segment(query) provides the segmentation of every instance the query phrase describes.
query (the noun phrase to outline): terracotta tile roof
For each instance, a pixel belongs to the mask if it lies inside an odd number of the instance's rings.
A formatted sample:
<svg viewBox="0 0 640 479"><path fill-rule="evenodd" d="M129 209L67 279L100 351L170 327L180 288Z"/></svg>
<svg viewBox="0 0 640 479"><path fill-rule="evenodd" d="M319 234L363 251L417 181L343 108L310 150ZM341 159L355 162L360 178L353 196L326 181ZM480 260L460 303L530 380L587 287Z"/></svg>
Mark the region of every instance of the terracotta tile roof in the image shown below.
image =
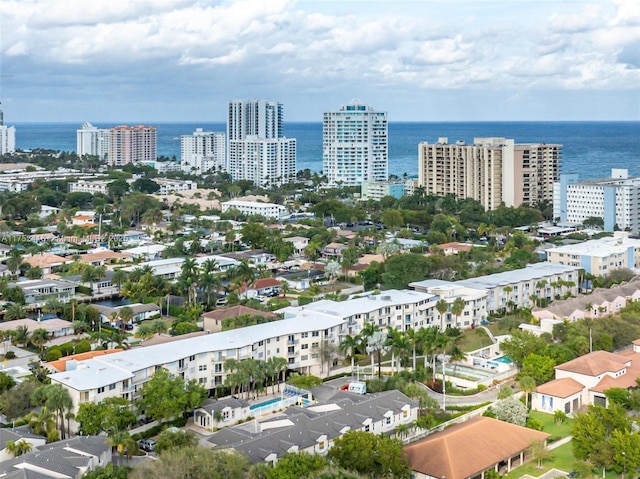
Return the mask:
<svg viewBox="0 0 640 479"><path fill-rule="evenodd" d="M105 251L101 252L93 253L88 253L80 256L79 260L80 262L89 263L96 261L108 260L113 259L122 259L131 260L132 256L129 254L117 252L109 251Z"/></svg>
<svg viewBox="0 0 640 479"><path fill-rule="evenodd" d="M618 372L625 368L629 359L616 354L604 351L595 351L570 361L557 366L556 369L594 377L609 372Z"/></svg>
<svg viewBox="0 0 640 479"><path fill-rule="evenodd" d="M46 363L46 367L52 368L58 371L62 372L66 372L66 363L70 360L74 360L81 361L85 360L92 359L99 356L122 352L122 349L109 349L107 350L98 350L66 356L58 360Z"/></svg>
<svg viewBox="0 0 640 479"><path fill-rule="evenodd" d="M281 282L277 280L274 278L261 278L263 279L258 279L254 284L252 289L257 290L270 287L278 287L282 286Z"/></svg>
<svg viewBox="0 0 640 479"><path fill-rule="evenodd" d="M72 260L67 260L63 257L54 254L42 253L44 254L39 254L24 259L24 262L28 264L32 267L49 267L53 265L63 264L68 262L72 262Z"/></svg>
<svg viewBox="0 0 640 479"><path fill-rule="evenodd" d="M376 261L380 263L384 262L384 257L383 255L373 254L366 254L357 260L359 264L364 264L369 265L371 262Z"/></svg>
<svg viewBox="0 0 640 479"><path fill-rule="evenodd" d="M527 449L533 440L546 440L550 434L515 425L487 417L476 417L466 422L458 424L418 442L405 446L410 469L435 478L462 479L472 477L502 461Z"/></svg>
<svg viewBox="0 0 640 479"><path fill-rule="evenodd" d="M583 390L584 386L577 381L571 378L560 378L541 385L536 388L536 392L539 393L560 398L566 398Z"/></svg>

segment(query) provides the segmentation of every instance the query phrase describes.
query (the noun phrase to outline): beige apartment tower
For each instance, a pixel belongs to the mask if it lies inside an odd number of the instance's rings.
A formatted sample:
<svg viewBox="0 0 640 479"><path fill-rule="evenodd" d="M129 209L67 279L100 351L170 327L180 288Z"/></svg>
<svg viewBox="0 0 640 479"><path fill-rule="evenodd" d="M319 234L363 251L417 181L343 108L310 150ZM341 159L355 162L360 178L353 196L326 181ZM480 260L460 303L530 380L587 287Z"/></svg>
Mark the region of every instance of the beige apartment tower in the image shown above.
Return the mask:
<svg viewBox="0 0 640 479"><path fill-rule="evenodd" d="M457 198L472 198L478 201L488 210L497 208L503 201L506 206L519 206L525 204L534 204L542 200L553 201L553 184L559 177L562 144L515 144L514 139L496 138L475 138L472 145L459 141L450 145L447 138L439 138L437 143L433 144L423 142L419 144L419 171L418 186L423 187L427 195L444 196L452 194Z"/></svg>
<svg viewBox="0 0 640 479"><path fill-rule="evenodd" d="M109 133L109 139L108 162L111 166L121 166L126 164L157 160L157 136L156 127L143 125L133 126L122 125L110 128Z"/></svg>

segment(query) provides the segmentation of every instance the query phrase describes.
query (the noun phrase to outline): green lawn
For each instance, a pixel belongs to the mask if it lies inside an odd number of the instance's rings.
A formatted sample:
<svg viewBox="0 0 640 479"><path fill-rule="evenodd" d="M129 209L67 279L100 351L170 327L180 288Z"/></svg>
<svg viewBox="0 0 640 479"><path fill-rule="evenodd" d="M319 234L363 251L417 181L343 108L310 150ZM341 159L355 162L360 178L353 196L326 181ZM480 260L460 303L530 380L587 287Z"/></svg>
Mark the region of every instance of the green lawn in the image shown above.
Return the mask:
<svg viewBox="0 0 640 479"><path fill-rule="evenodd" d="M524 465L512 470L509 474L502 476L505 479L518 479L527 474L532 476L537 477L555 468L567 472L573 471L576 460L573 454L572 443L570 442L551 451L552 455L551 460L544 463L542 469L537 469L537 463L532 461L524 464ZM612 470L606 471L605 479L617 479L621 476ZM593 477L602 477L602 470Z"/></svg>
<svg viewBox="0 0 640 479"><path fill-rule="evenodd" d="M488 346L492 344L491 340L484 329L479 328L479 329L465 331L456 343L465 353L474 351L483 347Z"/></svg>
<svg viewBox="0 0 640 479"><path fill-rule="evenodd" d="M535 477L541 475L554 468L569 472L573 469L573 465L576 461L573 453L571 441L568 443L557 448L552 451L552 459L544 463L542 469L537 469L537 462L531 461L513 470L508 474L502 477L506 479L518 479L524 475L528 474Z"/></svg>
<svg viewBox="0 0 640 479"><path fill-rule="evenodd" d="M554 421L554 415L536 411L531 411L529 417L540 421L543 425L543 431L552 435L551 440L556 440L560 438L566 437L571 434L571 427L573 420L569 417L564 423L558 424Z"/></svg>

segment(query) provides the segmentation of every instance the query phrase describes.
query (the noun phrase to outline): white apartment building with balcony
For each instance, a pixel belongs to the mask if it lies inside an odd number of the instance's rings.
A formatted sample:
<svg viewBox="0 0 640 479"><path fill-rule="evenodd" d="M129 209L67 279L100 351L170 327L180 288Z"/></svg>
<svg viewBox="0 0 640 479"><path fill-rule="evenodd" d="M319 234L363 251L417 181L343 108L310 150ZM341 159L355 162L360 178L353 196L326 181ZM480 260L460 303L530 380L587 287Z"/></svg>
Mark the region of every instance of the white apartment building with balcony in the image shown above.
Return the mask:
<svg viewBox="0 0 640 479"><path fill-rule="evenodd" d="M427 288L429 291L395 290L388 290L381 293L340 302L329 300L320 300L301 307L289 307L279 310L285 318L318 316L330 318L339 318L345 322L344 334L358 335L365 323L371 323L381 328L390 327L397 330L418 329L435 326L442 330L452 327L466 329L486 318L484 300L487 292L460 287L442 287L444 282L434 281L433 288ZM451 305L456 297L462 297L466 303L462 313L457 317L449 313L441 316L436 309L436 304L442 297Z"/></svg>
<svg viewBox="0 0 640 479"><path fill-rule="evenodd" d="M16 130L14 126L8 126L0 124L0 156L7 154L15 153L15 134Z"/></svg>
<svg viewBox="0 0 640 479"><path fill-rule="evenodd" d="M153 181L157 183L160 187L156 194L163 195L165 196L173 193L177 193L187 191L194 190L198 187L196 182L191 180L178 180L162 178L155 178Z"/></svg>
<svg viewBox="0 0 640 479"><path fill-rule="evenodd" d="M70 193L77 192L81 192L93 194L97 194L98 193L106 195L108 194L108 185L114 180L97 180L89 181L80 179L76 182L69 183L68 188Z"/></svg>
<svg viewBox="0 0 640 479"><path fill-rule="evenodd" d="M223 213L231 209L236 209L241 213L248 216L253 215L259 215L268 218L274 218L279 219L286 214L286 209L284 206L273 203L265 203L240 200L231 200L220 204Z"/></svg>
<svg viewBox="0 0 640 479"><path fill-rule="evenodd" d="M81 158L85 155L97 156L99 159L104 160L107 158L109 151L109 144L110 132L108 128L98 128L94 126L89 122L85 122L80 129L77 130L77 146L76 153Z"/></svg>
<svg viewBox="0 0 640 479"><path fill-rule="evenodd" d="M229 359L241 360L252 359L265 361L272 357L283 357L287 359L288 367L301 373L321 375L321 360L319 353L322 341L337 345L343 328L342 319L316 317L312 318L296 318L284 320L190 338L168 343L132 349L83 361L68 361L66 371L49 375L53 384L60 384L68 390L73 402L73 411L77 412L79 405L88 402L99 402L109 397L123 397L133 401L138 397L143 386L157 370L164 368L172 374L188 380L194 380L210 391L223 386L227 372L223 364Z"/></svg>
<svg viewBox="0 0 640 479"><path fill-rule="evenodd" d="M604 231L613 232L616 228L636 233L640 232L640 178L634 177L629 177L627 169L611 169L611 178L583 181L579 181L577 174L569 174L561 175L559 181L554 184L554 218L558 218L562 223L583 223L587 218L594 217L603 218Z"/></svg>
<svg viewBox="0 0 640 479"><path fill-rule="evenodd" d="M627 232L616 231L613 236L589 241L581 243L557 247L546 250L548 261L562 265L567 265L583 269L588 273L597 276L603 276L616 269L627 268L635 271L636 273L640 271L640 240L629 237Z"/></svg>
<svg viewBox="0 0 640 479"><path fill-rule="evenodd" d="M282 185L295 179L296 171L296 139L279 138L263 139L256 136L249 136L242 140L233 140L229 142L229 157L228 170L234 180L249 180L259 186L269 187Z"/></svg>
<svg viewBox="0 0 640 479"><path fill-rule="evenodd" d="M227 170L234 180L249 180L260 186L275 186L292 181L295 177L296 171L296 140L283 137L283 105L277 102L260 99L250 100L236 100L229 102L228 109L227 134Z"/></svg>
<svg viewBox="0 0 640 479"><path fill-rule="evenodd" d="M181 169L186 173L202 174L211 171L219 171L226 170L226 140L225 133L209 131L205 131L201 128L197 128L191 135L181 135Z"/></svg>
<svg viewBox="0 0 640 479"><path fill-rule="evenodd" d="M578 290L578 267L555 264L548 262L541 262L528 265L524 268L452 282L437 280L428 280L412 283L408 286L414 289L440 295L446 298L445 292L451 287L454 295L457 288L461 291L467 290L481 292L477 298L484 297L484 304L478 303L480 307L484 307L482 319L486 319L487 315L507 309L534 306L536 297L547 300L551 300L557 295L563 295L568 292L576 297Z"/></svg>
<svg viewBox="0 0 640 479"><path fill-rule="evenodd" d="M344 105L337 111L328 111L323 114L323 172L327 176L329 185L359 186L368 181L386 181L388 177L388 130L387 113L373 110L370 106L363 105L354 99L350 104Z"/></svg>

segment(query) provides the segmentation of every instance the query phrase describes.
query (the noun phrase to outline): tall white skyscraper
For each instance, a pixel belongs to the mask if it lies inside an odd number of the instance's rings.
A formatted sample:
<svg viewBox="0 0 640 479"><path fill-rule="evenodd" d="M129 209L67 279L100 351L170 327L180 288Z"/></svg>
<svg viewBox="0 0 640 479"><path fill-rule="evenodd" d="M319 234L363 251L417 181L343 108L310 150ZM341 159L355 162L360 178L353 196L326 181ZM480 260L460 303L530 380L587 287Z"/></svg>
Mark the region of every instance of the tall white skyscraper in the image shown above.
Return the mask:
<svg viewBox="0 0 640 479"><path fill-rule="evenodd" d="M283 108L282 104L277 102L259 99L254 99L250 100L236 100L229 102L227 128L227 135L228 141L237 140L243 140L248 136L256 136L262 139L280 138L284 137L283 132Z"/></svg>
<svg viewBox="0 0 640 479"><path fill-rule="evenodd" d="M339 111L324 112L323 121L323 171L327 178L330 185L358 186L367 181L383 181L388 179L388 134L387 113L374 111L371 107L361 104L355 99L348 105L343 105Z"/></svg>
<svg viewBox="0 0 640 479"><path fill-rule="evenodd" d="M192 135L181 135L181 164L182 170L186 173L202 174L211 171L225 170L226 152L225 134L221 132L203 131L202 127L197 129Z"/></svg>
<svg viewBox="0 0 640 479"><path fill-rule="evenodd" d="M85 122L80 129L77 130L77 148L76 152L79 157L86 155L92 155L97 156L102 160L106 159L109 151L109 129L103 129L95 127L90 122Z"/></svg>
<svg viewBox="0 0 640 479"><path fill-rule="evenodd" d="M4 123L3 113L0 109L0 156L9 153L15 153L15 127L13 126L7 127Z"/></svg>
<svg viewBox="0 0 640 479"><path fill-rule="evenodd" d="M291 181L296 175L296 140L285 138L283 134L283 108L281 103L258 99L250 100L236 100L229 102L228 109L227 136L227 170L234 180L252 180L256 185L265 186L275 186Z"/></svg>

